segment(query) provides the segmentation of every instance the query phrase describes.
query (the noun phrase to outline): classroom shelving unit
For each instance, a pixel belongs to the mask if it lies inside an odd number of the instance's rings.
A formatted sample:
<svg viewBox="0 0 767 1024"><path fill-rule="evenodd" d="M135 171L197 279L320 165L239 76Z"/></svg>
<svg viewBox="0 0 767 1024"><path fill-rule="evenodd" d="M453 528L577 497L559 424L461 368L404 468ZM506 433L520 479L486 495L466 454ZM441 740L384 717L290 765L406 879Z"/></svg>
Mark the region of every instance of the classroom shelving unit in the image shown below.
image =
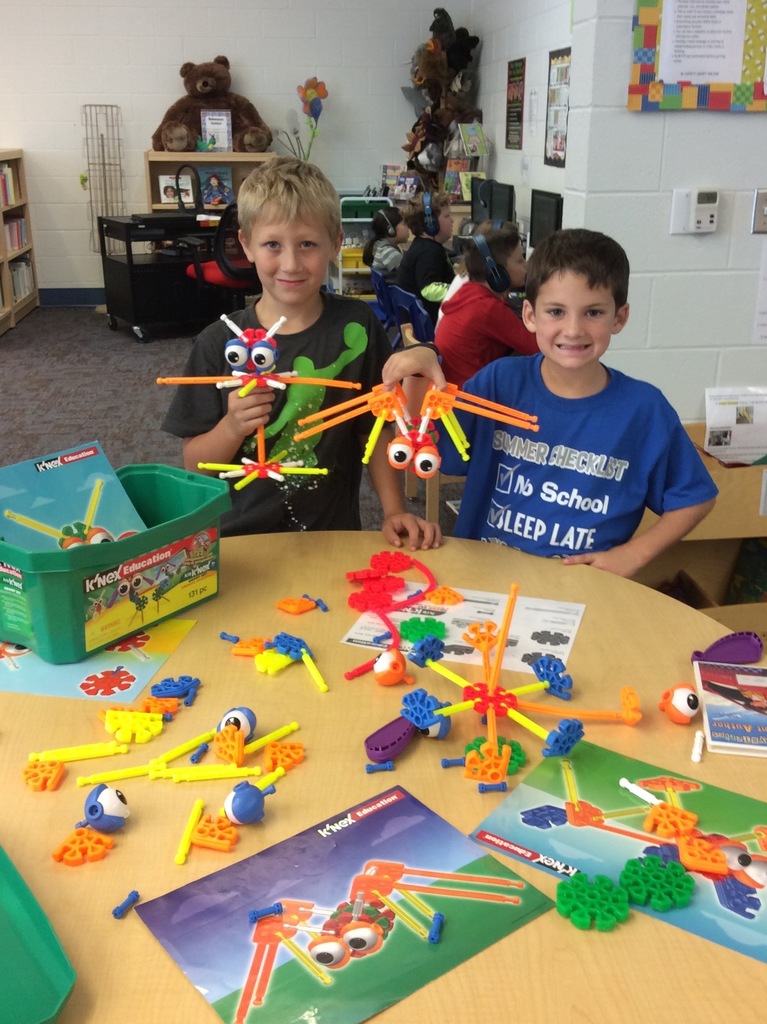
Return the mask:
<svg viewBox="0 0 767 1024"><path fill-rule="evenodd" d="M0 336L19 323L21 319L39 305L39 299L22 151L18 149L0 149L0 217L2 229L0 233Z"/></svg>
<svg viewBox="0 0 767 1024"><path fill-rule="evenodd" d="M185 164L193 166L202 177L206 168L227 168L231 171L232 187L235 196L240 186L249 173L261 163L274 158L277 154L272 152L256 153L226 152L170 152L149 150L145 154L145 173L147 204L147 211L167 211L174 208L174 203L163 203L161 199L160 176L175 176L177 169ZM207 206L206 209L213 210L216 206Z"/></svg>

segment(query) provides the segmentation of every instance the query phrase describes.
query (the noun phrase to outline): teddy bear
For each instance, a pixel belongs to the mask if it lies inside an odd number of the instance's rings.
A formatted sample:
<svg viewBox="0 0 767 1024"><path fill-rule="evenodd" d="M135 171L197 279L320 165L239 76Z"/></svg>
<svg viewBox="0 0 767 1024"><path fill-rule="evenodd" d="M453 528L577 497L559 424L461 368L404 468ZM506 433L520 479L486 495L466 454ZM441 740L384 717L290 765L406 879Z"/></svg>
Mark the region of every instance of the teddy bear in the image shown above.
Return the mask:
<svg viewBox="0 0 767 1024"><path fill-rule="evenodd" d="M170 106L152 137L152 147L154 151L194 152L201 132L201 110L231 111L232 129L232 149L237 152L264 152L272 142L272 132L260 116L252 103L243 96L230 91L231 82L230 63L226 56L219 55L209 62L201 63L185 62L180 69L187 95Z"/></svg>

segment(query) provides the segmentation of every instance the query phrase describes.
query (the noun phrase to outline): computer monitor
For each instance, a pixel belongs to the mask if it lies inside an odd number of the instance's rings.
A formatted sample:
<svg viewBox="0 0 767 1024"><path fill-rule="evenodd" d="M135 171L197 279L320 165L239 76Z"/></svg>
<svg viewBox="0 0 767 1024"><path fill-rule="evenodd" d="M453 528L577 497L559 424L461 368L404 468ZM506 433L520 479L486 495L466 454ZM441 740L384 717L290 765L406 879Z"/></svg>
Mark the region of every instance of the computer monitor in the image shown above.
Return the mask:
<svg viewBox="0 0 767 1024"><path fill-rule="evenodd" d="M484 221L490 219L490 208L493 180L476 177L471 177L471 220L475 226Z"/></svg>
<svg viewBox="0 0 767 1024"><path fill-rule="evenodd" d="M562 228L563 197L559 194L535 189L531 189L530 222L528 240L528 249L534 249L545 237Z"/></svg>
<svg viewBox="0 0 767 1024"><path fill-rule="evenodd" d="M515 202L515 193L514 186L496 181L491 182L489 217L492 221L516 223Z"/></svg>

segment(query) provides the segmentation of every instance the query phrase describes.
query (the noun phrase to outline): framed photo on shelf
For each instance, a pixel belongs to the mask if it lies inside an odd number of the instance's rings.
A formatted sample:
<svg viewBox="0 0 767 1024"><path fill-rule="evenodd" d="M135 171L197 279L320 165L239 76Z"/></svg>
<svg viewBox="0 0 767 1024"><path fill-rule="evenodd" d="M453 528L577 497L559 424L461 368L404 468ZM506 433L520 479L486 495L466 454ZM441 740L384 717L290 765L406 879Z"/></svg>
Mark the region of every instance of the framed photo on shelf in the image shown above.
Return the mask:
<svg viewBox="0 0 767 1024"><path fill-rule="evenodd" d="M232 168L227 166L212 165L199 167L199 172L203 203L207 206L217 206L224 207L235 201L235 193L233 187Z"/></svg>
<svg viewBox="0 0 767 1024"><path fill-rule="evenodd" d="M232 151L232 124L231 111L225 110L201 110L201 135L203 151L222 152Z"/></svg>
<svg viewBox="0 0 767 1024"><path fill-rule="evenodd" d="M179 178L179 189L176 188L176 175L158 175L159 201L163 204L170 204L177 205L179 201L185 204L191 204L193 200L191 176L181 174Z"/></svg>

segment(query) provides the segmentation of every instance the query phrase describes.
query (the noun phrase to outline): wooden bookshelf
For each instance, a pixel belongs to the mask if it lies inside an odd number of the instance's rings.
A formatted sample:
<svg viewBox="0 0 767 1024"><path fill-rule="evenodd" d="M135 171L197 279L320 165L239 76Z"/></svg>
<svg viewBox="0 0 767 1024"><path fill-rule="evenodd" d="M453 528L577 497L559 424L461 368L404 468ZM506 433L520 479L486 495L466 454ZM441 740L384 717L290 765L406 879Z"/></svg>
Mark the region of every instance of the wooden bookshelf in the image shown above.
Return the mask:
<svg viewBox="0 0 767 1024"><path fill-rule="evenodd" d="M175 176L177 169L186 164L194 166L202 178L205 168L227 168L231 170L233 192L235 196L242 182L253 169L261 163L274 158L277 154L272 152L256 153L224 152L161 152L149 150L145 154L145 173L147 204L147 211L165 211L177 208L175 203L161 203L160 176ZM215 210L217 206L209 205L206 209Z"/></svg>
<svg viewBox="0 0 767 1024"><path fill-rule="evenodd" d="M0 233L0 336L16 325L26 315L39 305L39 299L22 151L18 149L0 149L0 218L2 229Z"/></svg>

